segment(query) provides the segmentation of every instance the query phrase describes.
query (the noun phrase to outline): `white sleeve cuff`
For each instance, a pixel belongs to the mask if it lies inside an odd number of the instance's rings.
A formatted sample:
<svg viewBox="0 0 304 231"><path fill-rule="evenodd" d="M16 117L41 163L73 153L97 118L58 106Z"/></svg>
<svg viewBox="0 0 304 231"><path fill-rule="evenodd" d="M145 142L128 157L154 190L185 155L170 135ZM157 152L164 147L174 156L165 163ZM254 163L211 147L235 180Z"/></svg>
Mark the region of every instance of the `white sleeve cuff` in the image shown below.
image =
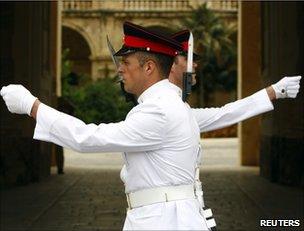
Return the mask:
<svg viewBox="0 0 304 231"><path fill-rule="evenodd" d="M50 131L55 121L60 117L62 113L42 103L41 103L38 108L36 120L36 126L34 132L33 138L38 140L49 141L50 139Z"/></svg>
<svg viewBox="0 0 304 231"><path fill-rule="evenodd" d="M269 97L267 92L266 89L262 89L251 96L254 100L255 102L255 106L259 107L261 112L265 112L273 110L274 108L273 104Z"/></svg>

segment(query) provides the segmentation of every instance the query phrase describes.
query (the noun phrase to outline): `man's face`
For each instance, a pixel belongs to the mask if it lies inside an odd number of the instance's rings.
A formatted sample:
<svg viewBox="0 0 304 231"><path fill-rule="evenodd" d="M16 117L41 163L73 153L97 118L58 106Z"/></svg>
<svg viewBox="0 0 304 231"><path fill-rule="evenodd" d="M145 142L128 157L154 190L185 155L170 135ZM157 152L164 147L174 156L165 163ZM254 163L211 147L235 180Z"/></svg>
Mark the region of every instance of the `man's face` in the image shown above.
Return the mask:
<svg viewBox="0 0 304 231"><path fill-rule="evenodd" d="M181 88L182 87L182 83L183 73L186 72L187 66L187 57L180 55L179 55L175 57L175 60L172 66L170 80ZM195 70L197 66L197 62L193 62L193 68L192 72L194 73L192 76L192 85L195 85L196 83L196 77Z"/></svg>
<svg viewBox="0 0 304 231"><path fill-rule="evenodd" d="M125 91L134 95L139 96L141 93L143 89L142 89L144 84L143 69L140 65L136 55L135 53L131 53L133 54L126 55L122 57L118 71L118 72L121 77L124 84Z"/></svg>

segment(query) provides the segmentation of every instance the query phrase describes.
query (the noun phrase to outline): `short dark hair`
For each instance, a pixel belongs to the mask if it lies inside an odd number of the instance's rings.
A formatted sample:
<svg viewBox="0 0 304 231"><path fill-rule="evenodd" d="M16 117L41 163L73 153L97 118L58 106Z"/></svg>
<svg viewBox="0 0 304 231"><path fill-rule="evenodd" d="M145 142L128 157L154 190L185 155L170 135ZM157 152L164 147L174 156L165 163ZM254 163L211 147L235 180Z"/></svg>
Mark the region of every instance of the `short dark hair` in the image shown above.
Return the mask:
<svg viewBox="0 0 304 231"><path fill-rule="evenodd" d="M141 51L139 51L135 53L141 67L149 60L153 60L156 64L160 72L161 77L164 78L168 78L173 63L174 57L172 57L158 53L147 52Z"/></svg>

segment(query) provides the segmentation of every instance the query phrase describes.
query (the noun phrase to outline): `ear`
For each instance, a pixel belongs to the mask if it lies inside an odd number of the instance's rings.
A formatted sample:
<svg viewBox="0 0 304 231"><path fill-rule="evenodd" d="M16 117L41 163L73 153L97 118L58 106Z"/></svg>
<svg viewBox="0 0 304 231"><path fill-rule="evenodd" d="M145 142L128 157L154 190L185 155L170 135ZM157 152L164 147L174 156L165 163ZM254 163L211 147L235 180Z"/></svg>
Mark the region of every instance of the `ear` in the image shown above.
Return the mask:
<svg viewBox="0 0 304 231"><path fill-rule="evenodd" d="M156 63L154 61L150 60L149 60L144 64L144 68L143 66L145 73L146 71L147 75L150 75L155 71L156 67Z"/></svg>

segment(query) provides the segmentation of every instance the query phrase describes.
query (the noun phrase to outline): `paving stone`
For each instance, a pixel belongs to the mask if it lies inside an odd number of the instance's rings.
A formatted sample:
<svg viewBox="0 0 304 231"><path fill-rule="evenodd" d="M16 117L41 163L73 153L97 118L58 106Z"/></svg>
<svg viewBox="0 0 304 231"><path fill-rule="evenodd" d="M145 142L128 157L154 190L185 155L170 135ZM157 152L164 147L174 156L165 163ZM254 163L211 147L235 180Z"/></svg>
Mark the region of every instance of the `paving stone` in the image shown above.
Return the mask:
<svg viewBox="0 0 304 231"><path fill-rule="evenodd" d="M1 210L0 231L7 231L20 230L35 231L81 231L122 230L127 205L125 199L123 184L120 180L118 167L111 167L111 169L91 167L77 167L77 161L73 161L73 166L66 166L64 175L53 175L45 182L18 187L0 191L1 195ZM201 173L201 179L203 183L205 201L206 205L212 208L218 230L232 231L239 230L301 230L303 226L303 193L301 189L271 183L259 176L259 169L255 167L231 167L220 164L216 166L213 162L212 165L203 166ZM301 219L301 228L285 229L272 229L259 227L260 219ZM80 166L82 162L81 158L77 157ZM91 158L95 165L94 158Z"/></svg>

